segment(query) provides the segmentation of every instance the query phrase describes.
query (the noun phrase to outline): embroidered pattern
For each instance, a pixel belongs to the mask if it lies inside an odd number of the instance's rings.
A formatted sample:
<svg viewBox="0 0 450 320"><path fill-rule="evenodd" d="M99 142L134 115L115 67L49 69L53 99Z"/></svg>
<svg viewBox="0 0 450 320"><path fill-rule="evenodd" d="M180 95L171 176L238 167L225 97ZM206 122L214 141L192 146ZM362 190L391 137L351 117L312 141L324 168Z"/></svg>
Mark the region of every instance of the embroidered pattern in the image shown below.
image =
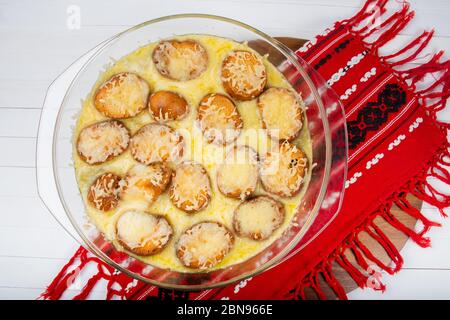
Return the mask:
<svg viewBox="0 0 450 320"><path fill-rule="evenodd" d="M367 82L369 78L370 78L376 74L377 70L375 67L373 67L368 71L360 78L360 82L365 83L363 82Z"/></svg>
<svg viewBox="0 0 450 320"><path fill-rule="evenodd" d="M377 153L371 160L367 161L366 166L366 170L369 170L374 166L379 163L380 160L384 158L384 153ZM400 134L395 140L388 145L388 151L391 151L396 147L404 140L408 137L404 134ZM350 179L345 182L345 189L347 189L350 185L355 183L358 179L358 178L362 176L362 172L356 172ZM419 117L415 119L415 120L409 127L409 134L413 131L418 128L423 121L423 117Z"/></svg>
<svg viewBox="0 0 450 320"><path fill-rule="evenodd" d="M344 41L334 48L334 52L337 53L338 53L342 50L346 48L351 41L353 41L354 38L350 38Z"/></svg>
<svg viewBox="0 0 450 320"><path fill-rule="evenodd" d="M336 73L335 72L327 82L328 85L331 86L335 83L339 81L341 77L343 77L349 69L356 65L367 55L367 51L365 50L360 53L354 56L349 60L344 68L340 68Z"/></svg>
<svg viewBox="0 0 450 320"><path fill-rule="evenodd" d="M350 149L355 149L361 142L365 141L366 137L368 131L373 131L378 130L379 127L387 121L390 113L398 112L398 111L406 102L406 93L398 84L387 84L384 88L378 95L377 102L368 102L365 107L359 110L357 116L356 120L347 122L349 146Z"/></svg>
<svg viewBox="0 0 450 320"><path fill-rule="evenodd" d="M345 40L338 45L328 54L324 57L316 64L314 65L314 69L317 70L324 65L331 59L333 55L338 54L341 50L345 49L348 45L354 38L350 38Z"/></svg>
<svg viewBox="0 0 450 320"><path fill-rule="evenodd" d="M375 66L368 71L360 78L360 82L363 83L367 82L371 77L375 75L377 70L376 70ZM344 92L344 94L340 96L340 99L345 101L346 100L351 96L351 94L355 92L357 88L357 86L358 85L354 84Z"/></svg>
<svg viewBox="0 0 450 320"><path fill-rule="evenodd" d="M346 92L342 95L340 97L341 100L347 100L351 94L355 92L357 87L357 85L355 84L353 85L345 91Z"/></svg>
<svg viewBox="0 0 450 320"><path fill-rule="evenodd" d="M384 154L382 153L378 153L380 154L376 154L375 157L370 160L366 163L366 169L368 170L379 162L379 160L383 158L384 156Z"/></svg>
<svg viewBox="0 0 450 320"><path fill-rule="evenodd" d="M237 284L234 288L234 293L237 294L240 290L240 289L244 288L247 284L248 282L252 280L252 277L251 277L249 278L248 278L244 280L243 280Z"/></svg>
<svg viewBox="0 0 450 320"><path fill-rule="evenodd" d="M133 281L127 284L126 288L125 289L125 293L127 293L138 284L138 280L137 279L133 279Z"/></svg>
<svg viewBox="0 0 450 320"><path fill-rule="evenodd" d="M409 132L412 132L419 127L419 125L423 122L423 118L422 117L418 117L409 127Z"/></svg>
<svg viewBox="0 0 450 320"><path fill-rule="evenodd" d="M145 299L148 300L160 300L164 301L179 300L189 300L189 292L185 291L179 291L170 289L158 288L158 291L157 296L149 296Z"/></svg>
<svg viewBox="0 0 450 320"><path fill-rule="evenodd" d="M406 136L402 134L398 136L394 141L389 144L388 149L390 151L391 151L396 147L404 140L405 140Z"/></svg>
<svg viewBox="0 0 450 320"><path fill-rule="evenodd" d="M317 70L322 66L329 60L330 60L332 56L331 54L327 54L326 56L321 59L320 59L318 63L314 65L314 69Z"/></svg>
<svg viewBox="0 0 450 320"><path fill-rule="evenodd" d="M352 184L356 182L358 178L362 176L362 173L360 172L355 172L353 176L345 182L345 189L346 189Z"/></svg>

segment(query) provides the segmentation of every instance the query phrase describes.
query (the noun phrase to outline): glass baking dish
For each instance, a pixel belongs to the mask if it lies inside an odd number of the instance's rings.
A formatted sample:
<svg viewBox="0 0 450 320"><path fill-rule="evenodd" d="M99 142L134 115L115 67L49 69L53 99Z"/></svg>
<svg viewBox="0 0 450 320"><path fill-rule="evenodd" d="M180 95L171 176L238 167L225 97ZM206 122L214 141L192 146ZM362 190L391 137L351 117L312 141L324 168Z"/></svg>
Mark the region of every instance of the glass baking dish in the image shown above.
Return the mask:
<svg viewBox="0 0 450 320"><path fill-rule="evenodd" d="M284 45L267 35L243 23L223 17L199 14L184 14L159 18L143 23L117 35L101 44L79 70L71 82L53 118L46 114L52 112L51 108L43 108L37 147L37 177L39 194L55 216L61 221L62 209L67 216L76 232L76 238L90 251L106 263L135 278L161 287L185 290L198 290L226 285L260 273L296 254L321 232L326 232L326 228L339 211L344 191L347 167L347 146L345 122L342 106L334 93L310 66ZM76 180L72 156L73 129L84 98L90 92L100 73L112 62L148 43L182 34L204 34L228 38L240 42L245 42L262 55L268 54L268 60L282 72L295 90L302 95L305 105L313 152L313 167L311 180L304 196L298 206L297 212L288 230L264 250L246 261L221 269L208 272L186 273L157 268L142 262L117 249L89 222ZM58 206L49 205L49 195L52 184L56 187ZM46 161L51 156L51 164Z"/></svg>

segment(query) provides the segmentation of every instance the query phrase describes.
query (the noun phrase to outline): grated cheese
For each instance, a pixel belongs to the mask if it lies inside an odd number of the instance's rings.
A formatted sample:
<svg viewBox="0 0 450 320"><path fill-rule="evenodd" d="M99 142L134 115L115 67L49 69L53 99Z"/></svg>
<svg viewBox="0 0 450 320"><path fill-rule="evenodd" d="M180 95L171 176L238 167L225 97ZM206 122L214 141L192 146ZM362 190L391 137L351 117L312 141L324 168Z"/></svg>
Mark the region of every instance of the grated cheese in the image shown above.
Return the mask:
<svg viewBox="0 0 450 320"><path fill-rule="evenodd" d="M111 121L105 121L93 124L93 125L86 127L80 132L77 144L77 150L81 157L89 164L95 164L105 162L111 158L119 155L127 149L130 139L128 130L122 123L113 120Z"/></svg>
<svg viewBox="0 0 450 320"><path fill-rule="evenodd" d="M258 108L263 123L263 127L268 129L268 132L270 136L279 140L291 140L297 136L303 125L302 112L302 108L303 102L290 90L283 88L270 88L258 97Z"/></svg>
<svg viewBox="0 0 450 320"><path fill-rule="evenodd" d="M209 178L207 172L201 165L190 162L185 162L176 167L170 190L170 198L175 206L187 212L198 211L207 206L211 196L211 190Z"/></svg>
<svg viewBox="0 0 450 320"><path fill-rule="evenodd" d="M115 75L101 85L98 89L95 98L95 107L107 117L118 118L126 118L134 116L143 110L146 106L147 99L149 94L149 87L146 81L137 75L129 72L123 72Z"/></svg>
<svg viewBox="0 0 450 320"><path fill-rule="evenodd" d="M208 57L205 49L198 43L190 40L182 41L170 40L172 41L162 41L155 49L153 55L153 60L158 71L163 75L175 80L186 81L197 78L206 70L208 62Z"/></svg>
<svg viewBox="0 0 450 320"><path fill-rule="evenodd" d="M236 231L241 235L256 240L261 240L266 239L271 236L276 229L280 227L284 219L284 211L283 204L267 196L261 196L256 198L246 201L239 205L234 214L233 223Z"/></svg>
<svg viewBox="0 0 450 320"><path fill-rule="evenodd" d="M168 126L160 124L148 124L140 129L131 139L131 154L136 160L144 164L150 164L156 162L164 161L179 162L183 156L184 146L183 136L181 135L175 130Z"/></svg>
<svg viewBox="0 0 450 320"><path fill-rule="evenodd" d="M230 96L231 95L235 95L238 97L247 97L252 98L261 92L265 85L267 80L266 73L266 69L260 58L253 52L242 50L235 50L228 55L224 61L222 68L221 80L228 86Z"/></svg>
<svg viewBox="0 0 450 320"><path fill-rule="evenodd" d="M226 195L244 200L256 190L258 179L258 161L256 152L247 146L240 146L232 149L227 155L225 159L225 163L219 168L217 176L217 182L219 190Z"/></svg>
<svg viewBox="0 0 450 320"><path fill-rule="evenodd" d="M171 227L167 220L161 216L158 216L141 211L131 210L122 213L117 222L116 229L117 227L117 237L127 245L131 249L142 248L148 246L159 248L165 246L171 238L173 232Z"/></svg>
<svg viewBox="0 0 450 320"><path fill-rule="evenodd" d="M211 94L203 98L198 108L198 118L201 129L208 142L213 142L217 144L222 144L229 143L237 139L243 127L243 121L233 102L226 96L219 94Z"/></svg>
<svg viewBox="0 0 450 320"><path fill-rule="evenodd" d="M177 253L178 256L184 265L188 267L202 269L208 269L218 264L231 249L234 242L234 238L231 232L221 225L215 222L203 222L195 225L185 231L180 237L176 245Z"/></svg>
<svg viewBox="0 0 450 320"><path fill-rule="evenodd" d="M286 141L281 144L281 145L278 151L271 151L267 153L261 164L260 173L261 180L265 189L270 192L285 197L291 197L299 191L307 171L308 160L304 152L294 145Z"/></svg>
<svg viewBox="0 0 450 320"><path fill-rule="evenodd" d="M157 198L165 189L170 180L171 170L162 163L158 162L147 166L141 164L137 164L128 171L126 176L121 197L123 201L140 201L149 205L154 202Z"/></svg>

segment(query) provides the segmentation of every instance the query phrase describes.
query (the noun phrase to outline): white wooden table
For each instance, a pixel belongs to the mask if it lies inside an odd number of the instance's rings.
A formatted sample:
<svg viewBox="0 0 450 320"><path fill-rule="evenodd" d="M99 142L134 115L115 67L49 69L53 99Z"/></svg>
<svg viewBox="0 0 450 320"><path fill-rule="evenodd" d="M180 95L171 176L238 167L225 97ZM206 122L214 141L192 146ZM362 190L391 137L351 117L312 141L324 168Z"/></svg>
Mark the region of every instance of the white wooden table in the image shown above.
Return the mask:
<svg viewBox="0 0 450 320"><path fill-rule="evenodd" d="M189 12L210 13L238 19L256 27L273 36L287 36L310 38L337 20L349 17L361 7L363 0L227 0L140 1L44 0L0 0L0 240L0 299L35 299L77 248L76 242L61 229L38 198L35 179L35 149L38 120L46 89L53 79L77 58L103 40L138 23L160 16ZM386 299L425 298L450 299L450 220L442 221L437 211L424 204L422 211L428 216L443 222L443 227L430 231L434 246L429 249L421 249L409 242L402 252L405 259L404 270L394 276L382 276L388 287L384 295L368 290L356 290L349 295L353 299ZM450 51L450 23L447 16L450 11L450 0L410 0L417 14L413 24L403 31L399 41L405 41L415 36L424 28L436 27L436 33L432 46ZM99 298L104 297L104 288L97 288L90 297ZM81 27L76 29L76 20L70 19L79 10Z"/></svg>

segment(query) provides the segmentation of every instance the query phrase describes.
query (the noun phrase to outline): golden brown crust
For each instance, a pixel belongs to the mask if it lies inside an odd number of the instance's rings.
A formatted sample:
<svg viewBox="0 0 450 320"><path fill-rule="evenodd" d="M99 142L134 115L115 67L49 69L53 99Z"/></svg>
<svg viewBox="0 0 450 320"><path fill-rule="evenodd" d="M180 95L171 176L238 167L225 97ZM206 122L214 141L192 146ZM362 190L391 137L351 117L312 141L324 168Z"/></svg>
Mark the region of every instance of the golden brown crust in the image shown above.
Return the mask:
<svg viewBox="0 0 450 320"><path fill-rule="evenodd" d="M142 111L146 107L149 91L149 87L146 81L136 74L127 72L123 72L115 75L99 86L93 100L94 104L98 111L99 111L107 117L116 119L133 117Z"/></svg>
<svg viewBox="0 0 450 320"><path fill-rule="evenodd" d="M193 213L202 210L208 205L211 198L211 189L209 177L207 172L202 165L191 162L184 162L176 167L174 174L173 174L171 186L169 190L169 196L172 203L178 208L188 213Z"/></svg>
<svg viewBox="0 0 450 320"><path fill-rule="evenodd" d="M220 166L217 172L217 185L220 192L226 196L243 200L250 196L255 191L258 180L258 156L255 150L247 146L235 146L227 153L224 164Z"/></svg>
<svg viewBox="0 0 450 320"><path fill-rule="evenodd" d="M79 157L85 162L91 165L100 164L120 155L128 148L130 137L129 131L122 122L115 120L106 120L108 121L97 122L82 129L79 134L76 145Z"/></svg>
<svg viewBox="0 0 450 320"><path fill-rule="evenodd" d="M264 189L268 192L284 197L291 197L297 194L300 190L304 180L304 178L308 169L308 160L306 154L298 147L286 141L284 141L280 146L278 150L268 152L262 160L260 170L260 178Z"/></svg>
<svg viewBox="0 0 450 320"><path fill-rule="evenodd" d="M259 241L267 239L282 225L285 215L284 205L280 202L268 196L259 196L243 202L236 208L233 217L233 226L234 230L239 236L248 238Z"/></svg>
<svg viewBox="0 0 450 320"><path fill-rule="evenodd" d="M125 200L129 199L143 201L150 204L156 200L164 191L170 182L172 171L165 163L160 162L156 162L147 166L141 164L137 164L134 166L127 172L121 194L121 198Z"/></svg>
<svg viewBox="0 0 450 320"><path fill-rule="evenodd" d="M177 256L184 266L194 269L199 269L203 270L212 268L222 261L232 248L234 244L234 236L230 230L220 223L211 221L205 221L193 225L182 234L176 244L176 252Z"/></svg>
<svg viewBox="0 0 450 320"><path fill-rule="evenodd" d="M197 119L203 134L208 143L225 144L232 142L237 139L243 127L243 121L233 101L226 96L221 94L213 93L206 96L199 102Z"/></svg>
<svg viewBox="0 0 450 320"><path fill-rule="evenodd" d="M152 58L156 68L161 75L170 79L180 81L187 81L197 78L207 69L208 63L208 54L204 47L194 40L185 40L181 41L173 40L166 40L159 43L153 51Z"/></svg>
<svg viewBox="0 0 450 320"><path fill-rule="evenodd" d="M116 237L121 246L127 250L141 256L147 256L156 254L162 251L169 243L173 235L173 228L165 217L161 215L153 214L141 211L130 210L121 214L116 223Z"/></svg>
<svg viewBox="0 0 450 320"><path fill-rule="evenodd" d="M268 130L268 134L273 138L280 140L286 140L291 141L297 137L303 125L303 117L302 108L299 100L293 92L285 88L269 88L259 96L257 104L262 123L262 127Z"/></svg>
<svg viewBox="0 0 450 320"><path fill-rule="evenodd" d="M179 162L183 156L185 146L183 136L175 130L167 125L151 123L146 125L139 129L131 139L130 148L131 153L134 159L137 161L147 165L156 162Z"/></svg>
<svg viewBox="0 0 450 320"><path fill-rule="evenodd" d="M121 190L121 183L122 178L114 173L108 172L97 177L90 187L88 191L87 198L90 205L98 210L105 211L109 211L117 207L119 201L119 197Z"/></svg>
<svg viewBox="0 0 450 320"><path fill-rule="evenodd" d="M229 95L238 100L250 100L258 96L262 93L267 82L267 76L265 67L262 61L255 53L244 50L234 50L224 60L222 66L222 72L221 77L224 88Z"/></svg>
<svg viewBox="0 0 450 320"><path fill-rule="evenodd" d="M189 110L189 107L187 102L181 95L174 92L168 91L162 91L154 92L150 97L149 102L149 110L154 119L160 122L164 122L168 121L179 120L185 117Z"/></svg>

